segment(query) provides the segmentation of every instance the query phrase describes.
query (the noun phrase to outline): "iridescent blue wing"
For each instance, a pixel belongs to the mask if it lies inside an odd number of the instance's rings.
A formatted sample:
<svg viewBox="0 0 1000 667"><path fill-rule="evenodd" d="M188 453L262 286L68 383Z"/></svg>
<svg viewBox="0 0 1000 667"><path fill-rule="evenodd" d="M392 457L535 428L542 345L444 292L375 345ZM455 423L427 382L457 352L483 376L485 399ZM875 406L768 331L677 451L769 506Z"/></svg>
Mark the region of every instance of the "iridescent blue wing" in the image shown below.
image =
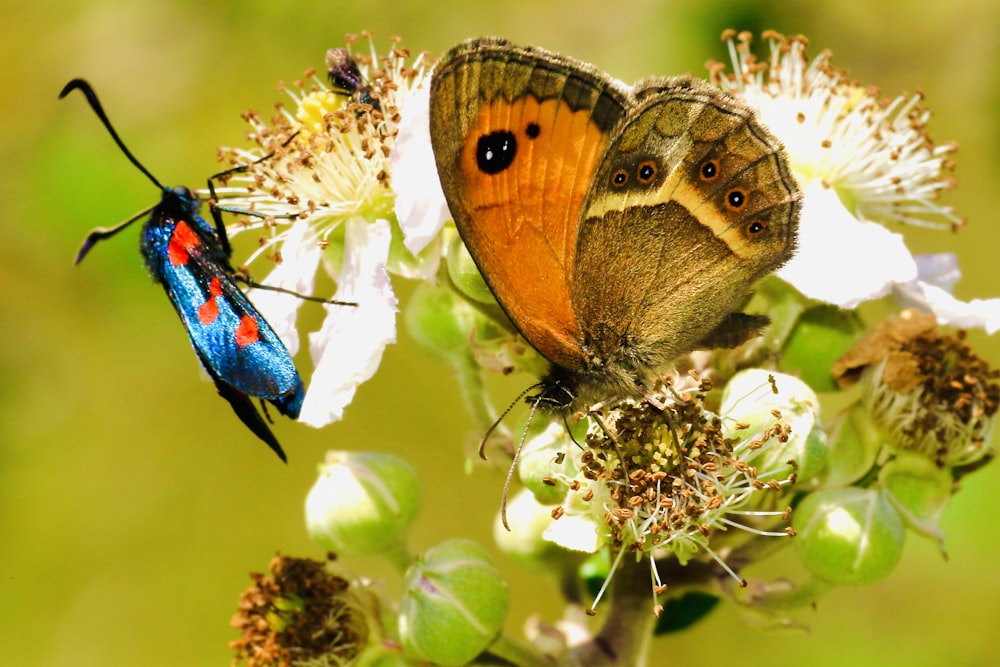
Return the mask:
<svg viewBox="0 0 1000 667"><path fill-rule="evenodd" d="M201 363L215 383L218 393L227 400L242 422L285 461L285 454L251 399L269 400L284 416L298 417L304 396L303 385L287 350L273 330L235 284L227 253L214 229L199 216L197 198L184 188L165 189L161 201L153 210L142 231L141 250L150 273L163 287L185 327Z"/></svg>
<svg viewBox="0 0 1000 667"><path fill-rule="evenodd" d="M281 413L293 418L298 417L304 392L301 380L286 348L275 333L234 282L228 266L220 262L217 237L200 217L177 219L177 211L157 208L143 230L143 250L149 270L164 287L187 330L190 338L208 372L241 393L272 402Z"/></svg>

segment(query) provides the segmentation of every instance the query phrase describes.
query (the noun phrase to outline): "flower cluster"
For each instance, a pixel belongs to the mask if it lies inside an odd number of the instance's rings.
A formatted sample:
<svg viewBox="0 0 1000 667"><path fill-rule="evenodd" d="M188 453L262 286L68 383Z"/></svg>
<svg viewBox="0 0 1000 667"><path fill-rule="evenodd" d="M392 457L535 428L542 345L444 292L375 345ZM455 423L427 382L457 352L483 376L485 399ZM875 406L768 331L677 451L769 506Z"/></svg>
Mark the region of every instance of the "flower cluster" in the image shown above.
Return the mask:
<svg viewBox="0 0 1000 667"><path fill-rule="evenodd" d="M310 70L291 87L280 86L296 105L293 112L278 104L276 115L266 120L254 110L244 113L254 149L220 148L220 158L230 166L225 186L214 188L221 209L242 215L228 230L230 236L258 232L258 248L246 262L262 257L277 264L262 282L306 295L315 292L320 272L337 281L336 300L358 304L354 307L330 305L321 329L309 335L309 350L315 366L299 420L318 427L341 418L357 387L376 372L385 346L395 341L395 321L398 308L389 273L418 278L433 275L441 251L431 246L443 218L443 202L436 211L410 211L402 232L410 237L401 244L391 175L401 120L407 108L426 107L428 75L424 54L413 56L396 44L387 56L351 54L342 49L331 49L329 86ZM297 316L301 300L286 294L256 290L250 296L294 356L299 347ZM356 73L353 86L339 72L346 61Z"/></svg>
<svg viewBox="0 0 1000 667"><path fill-rule="evenodd" d="M722 550L731 553L737 541L719 534L736 528L758 537L787 536L795 533L789 524L791 489L798 477L799 461L806 460L806 445L818 412L818 399L796 379L748 371L730 383L720 416L704 407L712 382L701 379L691 391L677 393L671 377L664 388L641 401L629 399L592 407L585 448L579 450L568 438L554 439L548 434L527 444L520 472L527 489L539 489L542 484L556 489L535 494L547 501L563 496L551 511L553 520L540 537L568 549L591 552L610 547L620 558L632 553L650 560L655 593L666 590L654 561L671 557L681 564L706 555L737 581L742 581L718 553ZM779 397L768 413L751 415L744 412L751 398L731 394L746 388L750 396L762 389ZM802 401L776 388L787 381L798 390L801 385L810 396ZM538 463L555 450L561 464L544 467ZM518 512L532 511L522 502ZM546 472L539 480L531 476Z"/></svg>
<svg viewBox="0 0 1000 667"><path fill-rule="evenodd" d="M805 38L765 33L770 56L757 60L748 34L725 33L732 66L711 65L711 82L751 107L782 142L803 195L798 254L775 275L760 282L747 310L771 317L766 333L734 350L698 352L677 361L677 371L642 399L611 397L559 422L532 408L520 439L497 425L489 452L507 455L520 488L504 494L494 533L500 549L514 560L555 577L567 599L566 617L552 626L535 624L526 643L501 632L511 600L503 578L481 546L452 539L413 557L405 539L418 514L420 488L406 462L379 454L331 453L307 502L308 533L324 548L358 556L382 554L403 571L405 594L370 618L369 654L462 665L484 653L512 664L598 663L608 646L637 659L647 633L668 630L655 619L698 618L713 606L683 607L696 596L726 599L782 622L838 585L871 583L890 574L899 561L908 530L944 543L937 522L956 489L953 481L992 460L990 442L1000 397L1000 375L972 351L959 327L1000 331L1000 299L959 301L949 293L960 274L953 254L913 256L900 233L907 224L953 230L965 223L940 197L954 186L952 145L930 141L923 97L906 94L886 101L836 68L828 51L810 60ZM248 112L253 150L224 149L223 156L233 168L227 184L216 191L222 209L241 214L231 233L258 232L260 245L250 258L277 262L266 282L309 294L332 277L337 299L358 307L328 306L327 320L308 340L315 367L301 419L316 426L341 418L358 385L376 373L383 348L395 339L397 304L390 277L420 281L404 307L405 323L419 347L453 364L465 402L484 432L496 418L482 381L485 371L544 373L548 365L511 327L450 224L431 149L428 121L430 62L394 44L386 57L331 48L326 82L311 73L287 90L296 105L268 120ZM808 574L798 585L750 579L753 565L791 544ZM253 294L256 303L295 353L297 301L284 295ZM841 391L840 412L821 415L821 396ZM892 315L879 321L858 306L878 298ZM596 629L586 614L602 616L600 602L610 608Z"/></svg>
<svg viewBox="0 0 1000 667"><path fill-rule="evenodd" d="M770 45L770 58L760 62L751 51L751 34L728 32L723 35L729 46L733 72L720 63L711 64L711 78L716 85L747 102L787 148L791 165L805 193L796 256L777 273L805 296L852 310L864 302L893 293L936 314L942 323L963 327L985 327L990 334L1000 329L1000 299L962 303L948 293L960 275L954 255L912 256L894 225L899 223L945 229L959 228L966 222L939 198L955 186L953 156L955 144L933 144L926 128L930 115L920 94L900 95L888 101L880 98L876 89L860 85L834 66L828 50L809 60L805 37L786 38L770 31L764 34ZM863 271L846 271L843 263L846 256Z"/></svg>

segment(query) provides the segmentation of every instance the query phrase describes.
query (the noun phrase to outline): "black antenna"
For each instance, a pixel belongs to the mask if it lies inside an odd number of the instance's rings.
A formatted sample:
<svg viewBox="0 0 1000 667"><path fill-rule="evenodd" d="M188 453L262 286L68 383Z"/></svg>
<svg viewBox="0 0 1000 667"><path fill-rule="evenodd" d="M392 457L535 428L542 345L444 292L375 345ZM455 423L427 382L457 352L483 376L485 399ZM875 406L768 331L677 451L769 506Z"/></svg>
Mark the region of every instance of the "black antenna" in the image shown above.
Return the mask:
<svg viewBox="0 0 1000 667"><path fill-rule="evenodd" d="M60 99L64 98L74 89L80 90L86 97L93 110L102 122L120 149L134 166L135 166L161 190L165 189L159 181L143 166L126 146L117 133L105 113L96 93L87 81L79 78L75 78L64 86L59 96Z"/></svg>

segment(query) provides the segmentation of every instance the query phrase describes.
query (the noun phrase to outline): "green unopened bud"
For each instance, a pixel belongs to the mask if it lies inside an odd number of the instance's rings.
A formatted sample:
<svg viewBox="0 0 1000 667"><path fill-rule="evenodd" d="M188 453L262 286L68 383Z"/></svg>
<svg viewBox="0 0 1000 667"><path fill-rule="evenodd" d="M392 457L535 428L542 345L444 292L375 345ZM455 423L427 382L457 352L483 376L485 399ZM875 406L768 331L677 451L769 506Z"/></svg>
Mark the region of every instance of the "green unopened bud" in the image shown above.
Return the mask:
<svg viewBox="0 0 1000 667"><path fill-rule="evenodd" d="M319 477L308 494L305 505L307 529L312 539L325 548L342 555L359 556L399 550L405 542L407 532L419 509L420 497L419 482L415 472L407 462L395 456L377 453L331 451L327 453L326 462L319 466Z"/></svg>
<svg viewBox="0 0 1000 667"><path fill-rule="evenodd" d="M407 570L405 581L406 590L403 596L398 620L400 636L405 649L417 657L441 665L464 665L486 649L498 637L509 609L510 595L506 582L484 549L472 540L451 539L431 549Z"/></svg>
<svg viewBox="0 0 1000 667"><path fill-rule="evenodd" d="M817 391L831 391L837 389L836 381L830 369L834 362L847 352L864 331L863 323L854 311L847 311L828 305L810 307L799 316L781 351L782 368L795 373L806 383Z"/></svg>
<svg viewBox="0 0 1000 667"><path fill-rule="evenodd" d="M562 502L568 489L567 480L575 474L575 469L567 471L567 464L572 468L571 459L566 455L567 445L571 443L565 429L560 422L551 422L545 430L529 438L522 447L518 465L518 474L524 486L532 492L539 503L552 505Z"/></svg>
<svg viewBox="0 0 1000 667"><path fill-rule="evenodd" d="M495 299L463 242L457 234L450 241L447 252L447 265L450 277L457 288L464 294L475 301L488 304L495 303Z"/></svg>
<svg viewBox="0 0 1000 667"><path fill-rule="evenodd" d="M882 437L875 426L867 409L862 404L854 404L850 409L838 415L830 422L828 441L830 446L829 461L823 483L829 487L845 486L858 480L868 473L876 463L877 456L883 445Z"/></svg>
<svg viewBox="0 0 1000 667"><path fill-rule="evenodd" d="M919 454L900 452L895 458L887 463L880 472L879 481L902 510L904 516L919 532L932 536L943 545L943 536L937 527L938 521L951 496L955 486L949 469L942 469L932 461Z"/></svg>
<svg viewBox="0 0 1000 667"><path fill-rule="evenodd" d="M723 418L723 429L726 436L743 440L756 438L761 441L761 448L753 460L753 465L774 475L780 476L796 470L797 485L816 480L827 465L826 437L819 423L820 402L814 391L797 377L758 369L750 369L736 374L727 384L724 391L720 411Z"/></svg>
<svg viewBox="0 0 1000 667"><path fill-rule="evenodd" d="M884 493L877 490L851 487L840 489L827 489L810 494L797 506L793 515L793 525L797 532L795 544L802 561L814 576L830 583L845 585L866 585L882 579L893 570L901 558L905 535L904 525L898 513Z"/></svg>
<svg viewBox="0 0 1000 667"><path fill-rule="evenodd" d="M475 326L477 315L474 309L455 294L451 288L426 282L420 282L407 302L404 314L406 328L414 340L426 351L436 356L449 360L469 354L469 338Z"/></svg>

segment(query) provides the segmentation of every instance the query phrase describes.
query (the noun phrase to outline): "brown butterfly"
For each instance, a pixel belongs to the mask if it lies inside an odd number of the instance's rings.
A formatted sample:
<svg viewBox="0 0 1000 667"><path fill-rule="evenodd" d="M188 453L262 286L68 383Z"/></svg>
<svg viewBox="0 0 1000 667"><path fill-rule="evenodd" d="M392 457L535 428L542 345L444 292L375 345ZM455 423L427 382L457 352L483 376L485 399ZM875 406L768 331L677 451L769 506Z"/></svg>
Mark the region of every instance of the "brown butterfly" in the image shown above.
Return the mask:
<svg viewBox="0 0 1000 667"><path fill-rule="evenodd" d="M496 299L521 335L552 364L535 405L565 409L610 396L642 397L677 357L697 349L735 346L759 332L769 319L739 312L754 282L786 263L795 250L800 193L782 146L745 104L695 77L653 78L628 87L590 65L542 49L519 47L500 39L482 38L462 43L447 54L432 76L430 111L431 138L443 190L459 232Z"/></svg>

